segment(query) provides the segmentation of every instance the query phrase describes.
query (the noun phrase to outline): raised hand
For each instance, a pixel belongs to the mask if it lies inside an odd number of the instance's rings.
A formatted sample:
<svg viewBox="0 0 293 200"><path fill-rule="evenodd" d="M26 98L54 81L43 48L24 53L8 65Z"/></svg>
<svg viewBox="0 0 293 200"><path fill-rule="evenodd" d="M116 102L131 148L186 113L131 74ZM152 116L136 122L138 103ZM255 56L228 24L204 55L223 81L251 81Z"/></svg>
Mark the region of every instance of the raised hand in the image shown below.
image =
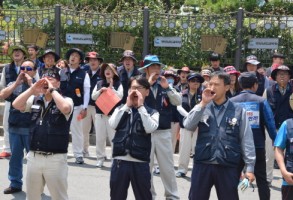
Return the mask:
<svg viewBox="0 0 293 200"><path fill-rule="evenodd" d="M159 75L154 72L150 75L150 76L148 80L148 82L151 84L149 85L153 85L156 81L158 79Z"/></svg>
<svg viewBox="0 0 293 200"><path fill-rule="evenodd" d="M133 102L135 91L134 90L130 92L127 97L126 104L128 107L133 107Z"/></svg>
<svg viewBox="0 0 293 200"><path fill-rule="evenodd" d="M169 84L167 80L164 76L160 76L161 79L160 84L164 89L167 89L169 86Z"/></svg>
<svg viewBox="0 0 293 200"><path fill-rule="evenodd" d="M203 106L207 105L208 103L214 99L216 95L215 92L214 93L211 89L207 88L202 92L202 100L200 104Z"/></svg>

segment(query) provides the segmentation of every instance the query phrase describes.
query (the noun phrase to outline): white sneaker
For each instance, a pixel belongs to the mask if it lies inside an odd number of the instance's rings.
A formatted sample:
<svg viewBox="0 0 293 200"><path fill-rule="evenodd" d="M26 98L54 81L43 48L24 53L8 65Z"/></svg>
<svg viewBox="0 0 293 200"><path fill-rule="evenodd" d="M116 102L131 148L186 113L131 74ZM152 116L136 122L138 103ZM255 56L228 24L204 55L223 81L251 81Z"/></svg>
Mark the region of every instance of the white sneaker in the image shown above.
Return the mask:
<svg viewBox="0 0 293 200"><path fill-rule="evenodd" d="M153 169L153 173L156 174L160 174L160 171L159 166L155 166Z"/></svg>
<svg viewBox="0 0 293 200"><path fill-rule="evenodd" d="M103 166L104 161L102 160L98 160L96 166L96 167L100 168L104 167Z"/></svg>

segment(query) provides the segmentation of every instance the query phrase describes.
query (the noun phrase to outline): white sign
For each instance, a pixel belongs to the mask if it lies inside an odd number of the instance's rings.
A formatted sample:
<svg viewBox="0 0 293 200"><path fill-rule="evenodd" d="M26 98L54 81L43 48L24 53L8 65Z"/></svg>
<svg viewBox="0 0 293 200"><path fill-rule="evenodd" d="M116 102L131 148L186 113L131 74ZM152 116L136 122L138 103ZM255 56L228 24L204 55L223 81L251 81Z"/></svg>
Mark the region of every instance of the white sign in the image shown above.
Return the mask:
<svg viewBox="0 0 293 200"><path fill-rule="evenodd" d="M0 30L0 40L5 40L6 36L6 32L2 30Z"/></svg>
<svg viewBox="0 0 293 200"><path fill-rule="evenodd" d="M159 36L155 37L154 42L154 46L157 47L180 47L182 46L182 42L181 37L157 37Z"/></svg>
<svg viewBox="0 0 293 200"><path fill-rule="evenodd" d="M254 38L250 39L248 46L248 49L278 49L279 41L279 39L277 38Z"/></svg>
<svg viewBox="0 0 293 200"><path fill-rule="evenodd" d="M79 34L67 33L66 36L66 43L69 44L93 44L93 38L92 34Z"/></svg>

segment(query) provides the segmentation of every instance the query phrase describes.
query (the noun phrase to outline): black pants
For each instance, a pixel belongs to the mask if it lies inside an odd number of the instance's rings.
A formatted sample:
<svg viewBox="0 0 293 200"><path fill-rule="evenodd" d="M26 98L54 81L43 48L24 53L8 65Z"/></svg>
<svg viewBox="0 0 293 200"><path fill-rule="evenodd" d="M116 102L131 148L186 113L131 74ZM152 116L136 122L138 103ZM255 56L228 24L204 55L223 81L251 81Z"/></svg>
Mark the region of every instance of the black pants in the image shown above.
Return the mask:
<svg viewBox="0 0 293 200"><path fill-rule="evenodd" d="M293 198L293 186L289 185L291 186L287 185L289 186L285 185L282 185L282 189L281 187L282 193L282 200L292 200Z"/></svg>
<svg viewBox="0 0 293 200"><path fill-rule="evenodd" d="M150 190L151 188L151 176L148 162L136 162L126 161L114 159L111 170L110 181L110 192L111 200L127 200L127 193L130 182L132 186L135 198L135 199L140 200L152 200L152 195Z"/></svg>
<svg viewBox="0 0 293 200"><path fill-rule="evenodd" d="M217 164L195 164L193 168L191 180L191 187L189 193L189 200L209 200L211 188L215 185L217 195L219 200L238 200L239 198L237 189L239 181L239 171L237 167L234 168L222 166Z"/></svg>
<svg viewBox="0 0 293 200"><path fill-rule="evenodd" d="M257 148L256 150L255 148L256 156L256 161L254 169L255 179L256 177L256 183L258 188L258 192L260 200L269 200L270 198L270 188L269 188L267 180L266 165L265 149L263 148Z"/></svg>

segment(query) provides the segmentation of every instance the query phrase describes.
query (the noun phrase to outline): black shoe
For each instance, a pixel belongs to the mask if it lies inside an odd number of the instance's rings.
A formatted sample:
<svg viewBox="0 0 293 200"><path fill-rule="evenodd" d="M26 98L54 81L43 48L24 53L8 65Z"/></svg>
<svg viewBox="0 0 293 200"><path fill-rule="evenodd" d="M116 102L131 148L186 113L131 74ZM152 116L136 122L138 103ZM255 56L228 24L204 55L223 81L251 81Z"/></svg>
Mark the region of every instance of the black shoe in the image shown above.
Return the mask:
<svg viewBox="0 0 293 200"><path fill-rule="evenodd" d="M4 194L11 194L19 192L20 192L23 190L20 188L9 187L4 190Z"/></svg>
<svg viewBox="0 0 293 200"><path fill-rule="evenodd" d="M182 178L186 176L186 174L182 172L178 172L175 174L177 178L181 178L180 177Z"/></svg>
<svg viewBox="0 0 293 200"><path fill-rule="evenodd" d="M279 169L279 167L277 161L275 159L274 164L274 169Z"/></svg>

